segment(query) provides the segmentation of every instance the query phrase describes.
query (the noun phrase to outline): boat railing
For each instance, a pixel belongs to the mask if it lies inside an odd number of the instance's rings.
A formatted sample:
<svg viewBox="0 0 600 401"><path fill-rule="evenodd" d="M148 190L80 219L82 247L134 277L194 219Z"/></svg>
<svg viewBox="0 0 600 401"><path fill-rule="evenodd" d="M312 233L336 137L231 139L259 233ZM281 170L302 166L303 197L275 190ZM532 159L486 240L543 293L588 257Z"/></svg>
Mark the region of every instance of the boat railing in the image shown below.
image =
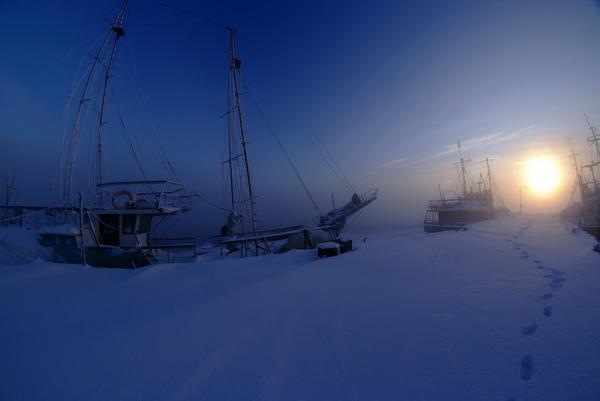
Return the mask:
<svg viewBox="0 0 600 401"><path fill-rule="evenodd" d="M76 222L78 218L78 209L71 207L49 206L3 205L0 208L0 226L26 226L38 229L44 227L48 227L60 225L70 222Z"/></svg>
<svg viewBox="0 0 600 401"><path fill-rule="evenodd" d="M360 195L359 196L362 202L367 202L376 199L378 194L378 189L376 188L374 188Z"/></svg>
<svg viewBox="0 0 600 401"><path fill-rule="evenodd" d="M433 200L429 200L428 203L428 209L431 210L438 210L442 209L451 208L464 204L466 202L462 199L461 199L455 198L457 199L449 199Z"/></svg>
<svg viewBox="0 0 600 401"><path fill-rule="evenodd" d="M185 247L196 246L196 238L192 237L178 237L174 238L150 238L148 243L150 247L158 248L161 247Z"/></svg>
<svg viewBox="0 0 600 401"><path fill-rule="evenodd" d="M179 237L177 238L153 238L149 239L148 245L140 248L143 249L161 252L163 257L161 258L163 262L170 263L175 261L183 254L194 259L197 255L197 249L196 238L190 237Z"/></svg>
<svg viewBox="0 0 600 401"><path fill-rule="evenodd" d="M174 213L187 211L191 209L195 203L197 197L195 194L187 192L182 183L165 180L145 180L141 181L127 181L109 182L97 185L100 195L98 201L100 208L109 209L151 209L169 213Z"/></svg>

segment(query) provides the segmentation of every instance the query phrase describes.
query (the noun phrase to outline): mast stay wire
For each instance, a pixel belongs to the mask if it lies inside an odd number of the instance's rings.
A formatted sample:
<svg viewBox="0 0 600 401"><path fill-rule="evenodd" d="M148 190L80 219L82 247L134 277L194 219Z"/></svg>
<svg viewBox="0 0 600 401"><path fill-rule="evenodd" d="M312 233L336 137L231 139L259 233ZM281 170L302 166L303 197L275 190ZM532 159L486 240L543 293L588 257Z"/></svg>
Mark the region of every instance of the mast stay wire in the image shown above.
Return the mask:
<svg viewBox="0 0 600 401"><path fill-rule="evenodd" d="M246 80L242 78L244 85L247 89L259 112L280 148L301 184L303 188L317 212L321 215L322 214L319 208L306 184L282 143L262 108L257 98L249 85Z"/></svg>
<svg viewBox="0 0 600 401"><path fill-rule="evenodd" d="M113 102L122 130L124 137L128 144L137 166L140 171L145 179L148 179L146 170L144 167L143 159L143 155L140 147L140 156L136 150L133 141L125 125L123 117L116 100L117 98L112 87L109 87L114 100Z"/></svg>
<svg viewBox="0 0 600 401"><path fill-rule="evenodd" d="M305 136L313 146L314 148L321 158L342 184L350 193L354 193L352 189L348 184L342 177L334 167L329 159L327 159L323 153L318 147L316 143L313 139L312 137L305 133Z"/></svg>
<svg viewBox="0 0 600 401"><path fill-rule="evenodd" d="M72 108L73 97L75 96L75 92L89 71L93 67L89 66L86 70L85 73L81 74L82 68L91 48L101 41L105 34L103 33L90 44L82 56L72 81L63 112L63 125L58 159L58 169L55 170L52 178L50 192L54 192L56 184L58 192L62 192L60 176L61 178L63 174L63 168L65 153L65 149L67 145L67 139L68 123L70 119L70 112Z"/></svg>
<svg viewBox="0 0 600 401"><path fill-rule="evenodd" d="M336 160L322 141L318 138L316 139L329 157L335 167L336 167L340 174L351 189L353 193L354 193L358 192L356 190L342 170L339 166Z"/></svg>
<svg viewBox="0 0 600 401"><path fill-rule="evenodd" d="M242 77L242 81L249 92L258 110L276 141L301 184L306 193L317 212L321 214L320 210L299 172L276 133L274 129L270 123L257 98L245 79ZM210 19L191 12L182 8L156 0L149 0L149 1L178 12L195 18L227 31L231 31L231 27L218 23ZM203 200L217 208L228 211L230 210L219 206L205 199L201 198Z"/></svg>
<svg viewBox="0 0 600 401"><path fill-rule="evenodd" d="M179 7L157 0L148 0L156 4L164 7L195 18L203 21L216 27L224 29L229 31L230 28L222 24L216 22L208 18L199 15Z"/></svg>
<svg viewBox="0 0 600 401"><path fill-rule="evenodd" d="M158 135L158 131L150 115L149 107L142 90L136 63L133 51L132 41L130 39L128 42L130 53L132 69L137 94L142 104L144 111L144 116L152 134L152 139L163 164L171 173L175 179L179 182L180 180L174 168L163 147Z"/></svg>

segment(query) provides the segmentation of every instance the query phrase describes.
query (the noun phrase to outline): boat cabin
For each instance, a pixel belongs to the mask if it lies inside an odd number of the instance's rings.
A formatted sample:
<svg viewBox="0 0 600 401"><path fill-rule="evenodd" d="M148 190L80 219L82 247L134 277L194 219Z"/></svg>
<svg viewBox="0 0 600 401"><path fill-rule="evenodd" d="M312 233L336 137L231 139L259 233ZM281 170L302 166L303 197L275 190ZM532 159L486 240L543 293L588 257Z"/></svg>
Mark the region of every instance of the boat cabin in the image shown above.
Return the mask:
<svg viewBox="0 0 600 401"><path fill-rule="evenodd" d="M132 211L116 210L111 212L105 211L98 215L97 231L98 235L98 241L101 245L116 246L126 248L136 248L149 245L148 244L152 216L149 214L142 214L137 210Z"/></svg>

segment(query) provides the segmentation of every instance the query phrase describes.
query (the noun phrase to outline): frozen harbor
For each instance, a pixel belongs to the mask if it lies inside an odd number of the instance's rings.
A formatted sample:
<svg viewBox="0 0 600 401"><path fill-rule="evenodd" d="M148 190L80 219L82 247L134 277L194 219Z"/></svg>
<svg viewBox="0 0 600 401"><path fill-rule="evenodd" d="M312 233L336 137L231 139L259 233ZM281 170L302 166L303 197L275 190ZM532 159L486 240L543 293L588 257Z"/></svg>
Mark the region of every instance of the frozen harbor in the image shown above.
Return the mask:
<svg viewBox="0 0 600 401"><path fill-rule="evenodd" d="M1 236L0 261L22 264L0 265L0 400L167 400L443 400L600 400L600 313L600 255L591 251L595 240L550 216L513 216L475 224L466 231L427 235L419 229L385 233L355 236L355 251L334 258L318 259L314 250L251 258L148 267L135 270L99 269L9 258L7 249L18 249L20 243Z"/></svg>

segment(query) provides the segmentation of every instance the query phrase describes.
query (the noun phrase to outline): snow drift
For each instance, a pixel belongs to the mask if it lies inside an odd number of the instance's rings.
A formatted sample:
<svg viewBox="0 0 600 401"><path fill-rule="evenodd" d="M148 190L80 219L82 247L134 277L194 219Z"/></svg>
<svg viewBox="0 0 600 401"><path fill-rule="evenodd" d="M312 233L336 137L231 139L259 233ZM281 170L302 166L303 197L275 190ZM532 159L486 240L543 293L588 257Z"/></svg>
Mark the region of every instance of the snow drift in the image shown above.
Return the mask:
<svg viewBox="0 0 600 401"><path fill-rule="evenodd" d="M600 295L600 255L591 251L593 239L548 216L524 216L496 219L471 226L468 231L427 235L416 229L354 238L358 249L340 256L318 260L314 250L253 258L210 261L127 270L99 269L34 261L19 265L0 266L0 378L0 400L119 400L130 399L157 400L444 400L600 400L600 315L596 311Z"/></svg>

